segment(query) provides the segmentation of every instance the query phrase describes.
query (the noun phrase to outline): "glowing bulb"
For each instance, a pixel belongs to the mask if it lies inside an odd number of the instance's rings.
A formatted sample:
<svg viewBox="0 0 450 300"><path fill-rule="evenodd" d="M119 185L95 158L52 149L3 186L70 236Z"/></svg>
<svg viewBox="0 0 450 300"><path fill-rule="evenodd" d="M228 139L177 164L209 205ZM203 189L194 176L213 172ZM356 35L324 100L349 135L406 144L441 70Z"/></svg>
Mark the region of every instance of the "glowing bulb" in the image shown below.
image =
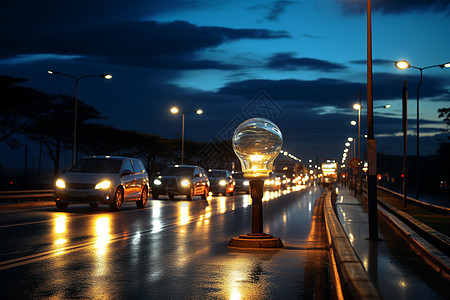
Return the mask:
<svg viewBox="0 0 450 300"><path fill-rule="evenodd" d="M280 129L272 122L266 119L260 118L252 118L241 123L236 129L233 135L233 148L240 161L245 178L263 178L268 177L273 167L273 163L275 159L280 152L282 145L282 135Z"/></svg>
<svg viewBox="0 0 450 300"><path fill-rule="evenodd" d="M410 67L410 65L407 61L403 60L404 61L399 61L395 62L395 64L397 68L402 70L406 69Z"/></svg>

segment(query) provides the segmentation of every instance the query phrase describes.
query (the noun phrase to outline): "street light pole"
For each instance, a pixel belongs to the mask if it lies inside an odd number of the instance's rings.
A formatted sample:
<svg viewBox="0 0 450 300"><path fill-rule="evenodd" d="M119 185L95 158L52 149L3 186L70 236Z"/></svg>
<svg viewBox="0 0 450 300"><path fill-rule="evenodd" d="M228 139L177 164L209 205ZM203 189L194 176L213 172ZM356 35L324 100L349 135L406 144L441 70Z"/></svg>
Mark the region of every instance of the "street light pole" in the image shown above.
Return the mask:
<svg viewBox="0 0 450 300"><path fill-rule="evenodd" d="M372 67L372 40L371 17L371 0L367 0L367 107L368 139L367 143L368 171L367 181L368 183L368 212L369 234L369 240L378 240L378 218L377 199L376 158L376 141L374 137L373 106L373 90Z"/></svg>
<svg viewBox="0 0 450 300"><path fill-rule="evenodd" d="M190 111L182 112L182 140L181 159L181 164L185 163L184 162L184 141L185 123L185 114L190 113L195 113L199 115L203 113L203 109L199 109L195 111ZM176 107L172 107L170 111L172 112L170 113L177 114L179 111L180 110Z"/></svg>
<svg viewBox="0 0 450 300"><path fill-rule="evenodd" d="M400 61L395 61L395 65L398 69L403 70L410 68L416 69L420 71L420 80L418 85L416 94L417 98L416 109L416 183L415 181L416 189L416 199L419 200L419 176L420 162L419 139L419 90L423 80L423 70L438 67L442 68L441 69L450 67L450 62L443 64L435 65L424 67L417 67L410 65L410 63L405 60Z"/></svg>
<svg viewBox="0 0 450 300"><path fill-rule="evenodd" d="M91 77L101 77L107 79L111 79L112 75L108 74L90 75L84 75L77 78L77 77L65 73L59 72L52 70L47 70L48 74L53 75L62 75L70 78L74 80L75 82L75 97L74 118L74 123L73 144L72 163L72 167L75 163L76 144L77 142L77 117L78 111L77 113L78 107L78 89L79 81L84 78Z"/></svg>
<svg viewBox="0 0 450 300"><path fill-rule="evenodd" d="M181 164L183 164L184 160L184 127L185 117L185 113L183 113L182 116L182 147L181 160Z"/></svg>

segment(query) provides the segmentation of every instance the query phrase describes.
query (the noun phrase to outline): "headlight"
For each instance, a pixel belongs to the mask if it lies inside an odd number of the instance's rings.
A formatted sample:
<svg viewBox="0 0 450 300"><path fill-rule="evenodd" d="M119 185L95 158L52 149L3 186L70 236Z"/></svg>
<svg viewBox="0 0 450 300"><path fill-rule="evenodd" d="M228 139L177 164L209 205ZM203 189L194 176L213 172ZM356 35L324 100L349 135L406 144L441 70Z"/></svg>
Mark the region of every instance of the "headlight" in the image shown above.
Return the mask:
<svg viewBox="0 0 450 300"><path fill-rule="evenodd" d="M112 183L108 180L105 180L99 183L95 186L95 189L106 189L110 188L111 184Z"/></svg>
<svg viewBox="0 0 450 300"><path fill-rule="evenodd" d="M224 180L220 180L219 183L220 186L224 186L228 183Z"/></svg>
<svg viewBox="0 0 450 300"><path fill-rule="evenodd" d="M156 179L153 181L154 185L160 185L163 183L158 179Z"/></svg>
<svg viewBox="0 0 450 300"><path fill-rule="evenodd" d="M63 189L66 187L65 183L62 179L58 179L55 184L56 186L57 187Z"/></svg>
<svg viewBox="0 0 450 300"><path fill-rule="evenodd" d="M185 180L187 179L181 181L181 186L186 187L190 186L190 184L189 180Z"/></svg>
<svg viewBox="0 0 450 300"><path fill-rule="evenodd" d="M249 186L249 181L247 180L243 182L244 187L245 186Z"/></svg>

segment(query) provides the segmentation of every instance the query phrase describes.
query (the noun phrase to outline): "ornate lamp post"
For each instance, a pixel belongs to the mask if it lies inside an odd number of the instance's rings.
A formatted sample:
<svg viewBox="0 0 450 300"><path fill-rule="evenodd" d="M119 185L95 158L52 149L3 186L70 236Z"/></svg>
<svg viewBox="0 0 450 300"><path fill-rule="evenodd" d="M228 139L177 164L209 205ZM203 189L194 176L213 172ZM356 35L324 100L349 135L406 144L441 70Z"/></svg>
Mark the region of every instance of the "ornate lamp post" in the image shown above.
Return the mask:
<svg viewBox="0 0 450 300"><path fill-rule="evenodd" d="M275 159L280 152L282 145L282 134L278 127L272 122L266 119L260 118L254 118L246 120L238 126L233 135L232 141L234 150L241 163L242 169L245 177L249 179L252 199L252 232L238 237L233 237L227 246L234 248L282 248L283 246L280 238L276 238L269 234L263 232L263 224L262 203L264 183L264 179L268 177L273 167L273 163Z"/></svg>
<svg viewBox="0 0 450 300"><path fill-rule="evenodd" d="M76 154L77 132L77 117L78 111L77 113L78 107L77 109L78 103L78 85L80 80L84 78L91 77L99 77L103 78L108 79L108 80L112 78L112 75L108 74L90 75L85 75L78 77L73 76L65 73L59 72L52 70L47 70L48 74L53 75L62 75L70 78L74 80L76 84L75 87L75 102L74 121L74 125L73 144L72 163L72 167L75 163Z"/></svg>

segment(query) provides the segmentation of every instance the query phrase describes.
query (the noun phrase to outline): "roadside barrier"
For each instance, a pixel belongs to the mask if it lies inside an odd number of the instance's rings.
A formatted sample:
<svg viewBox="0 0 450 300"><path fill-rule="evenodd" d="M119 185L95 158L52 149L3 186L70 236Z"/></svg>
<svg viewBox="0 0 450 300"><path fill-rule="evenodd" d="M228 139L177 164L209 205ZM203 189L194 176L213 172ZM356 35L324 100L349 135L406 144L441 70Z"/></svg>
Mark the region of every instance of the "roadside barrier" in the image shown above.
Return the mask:
<svg viewBox="0 0 450 300"><path fill-rule="evenodd" d="M417 199L406 197L407 202L422 207L427 208L431 211L435 211L440 213L443 214L450 214L450 208L445 207L432 204L417 200ZM378 186L378 189L380 189L391 194L396 196L400 198L403 198L403 194L398 193L381 186Z"/></svg>
<svg viewBox="0 0 450 300"><path fill-rule="evenodd" d="M328 239L330 246L330 252L331 268L336 269L339 277L336 285L341 287L342 292L344 299L382 299L381 295L371 281L361 262L354 251L342 226L334 210L331 202L332 194L330 189L322 196L325 197L324 206L324 210Z"/></svg>
<svg viewBox="0 0 450 300"><path fill-rule="evenodd" d="M33 199L38 202L43 198L53 198L54 196L54 190L22 190L20 191L0 191L0 201L12 200L16 202L16 203L20 203L21 200L26 199Z"/></svg>

